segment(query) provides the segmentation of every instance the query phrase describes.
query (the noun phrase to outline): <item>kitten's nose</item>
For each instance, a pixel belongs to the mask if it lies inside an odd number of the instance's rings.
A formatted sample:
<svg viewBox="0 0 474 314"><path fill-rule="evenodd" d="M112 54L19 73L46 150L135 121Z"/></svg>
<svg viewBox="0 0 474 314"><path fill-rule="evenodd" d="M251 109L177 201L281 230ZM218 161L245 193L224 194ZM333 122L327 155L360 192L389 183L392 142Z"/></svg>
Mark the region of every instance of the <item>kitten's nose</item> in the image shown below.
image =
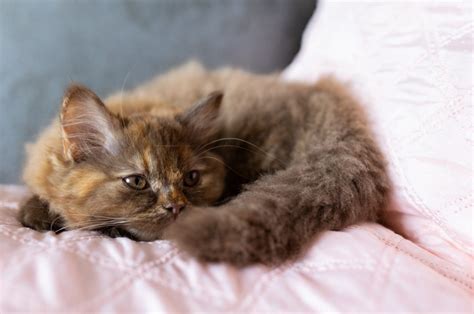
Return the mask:
<svg viewBox="0 0 474 314"><path fill-rule="evenodd" d="M184 209L185 205L184 203L171 203L169 204L163 205L164 209L165 209L173 214L173 218L176 219L176 218L180 212L181 211Z"/></svg>

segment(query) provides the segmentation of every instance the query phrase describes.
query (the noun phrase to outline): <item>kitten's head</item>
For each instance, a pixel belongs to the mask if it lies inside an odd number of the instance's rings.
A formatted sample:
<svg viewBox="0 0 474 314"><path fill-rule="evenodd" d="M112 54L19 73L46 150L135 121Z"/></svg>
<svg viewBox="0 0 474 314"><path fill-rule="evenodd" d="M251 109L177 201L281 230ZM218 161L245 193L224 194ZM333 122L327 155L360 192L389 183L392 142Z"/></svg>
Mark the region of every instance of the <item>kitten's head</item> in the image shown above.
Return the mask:
<svg viewBox="0 0 474 314"><path fill-rule="evenodd" d="M64 207L59 209L67 227L72 228L98 229L106 227L113 227L122 230L141 240L151 240L159 238L164 227L171 223L183 210L192 210L193 205L210 205L217 201L221 195L224 187L225 169L219 157L212 152L209 145L218 133L217 121L222 94L216 92L197 102L187 111L172 118L162 118L146 114L123 117L111 113L94 93L84 87L75 85L69 88L66 93L61 110L61 118L63 153L67 166L62 178L57 178L57 186L61 188L62 200Z"/></svg>

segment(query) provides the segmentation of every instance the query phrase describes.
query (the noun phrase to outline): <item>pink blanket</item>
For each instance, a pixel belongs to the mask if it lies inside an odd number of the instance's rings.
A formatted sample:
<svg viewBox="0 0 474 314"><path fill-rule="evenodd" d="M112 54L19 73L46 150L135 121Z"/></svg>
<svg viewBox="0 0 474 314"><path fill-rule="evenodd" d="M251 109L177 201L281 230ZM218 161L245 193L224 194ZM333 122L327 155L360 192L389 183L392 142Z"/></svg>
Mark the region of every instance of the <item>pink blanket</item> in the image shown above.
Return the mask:
<svg viewBox="0 0 474 314"><path fill-rule="evenodd" d="M275 268L256 266L241 270L222 264L200 264L165 241L146 243L134 242L125 238L111 239L92 232L69 231L56 235L52 232L40 233L20 226L16 218L18 202L26 193L24 188L16 186L0 186L0 224L1 270L0 311L59 311L76 312L99 311L163 311L167 312L220 311L246 312L251 311L402 311L472 311L473 270L463 269L441 259L378 224L366 224L352 227L340 232L327 232L321 235L298 262Z"/></svg>

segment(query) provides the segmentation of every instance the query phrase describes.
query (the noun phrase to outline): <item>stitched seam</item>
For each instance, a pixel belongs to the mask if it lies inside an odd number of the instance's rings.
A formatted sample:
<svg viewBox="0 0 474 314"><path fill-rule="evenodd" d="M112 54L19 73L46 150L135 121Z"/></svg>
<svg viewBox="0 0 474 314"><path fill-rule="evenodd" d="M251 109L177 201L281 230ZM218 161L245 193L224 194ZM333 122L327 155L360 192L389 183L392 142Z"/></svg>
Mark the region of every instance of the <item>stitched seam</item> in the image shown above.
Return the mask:
<svg viewBox="0 0 474 314"><path fill-rule="evenodd" d="M453 214L457 214L463 210L468 210L473 208L473 198L472 193L471 195L467 195L459 197L451 201L446 203L443 207L449 208L452 207L456 207L452 212Z"/></svg>
<svg viewBox="0 0 474 314"><path fill-rule="evenodd" d="M425 119L421 120L419 126L414 130L410 131L410 134L406 137L397 140L397 145L399 145L401 149L413 144L422 138L429 133L427 130L432 131L440 127L448 121L450 120L448 118L455 120L462 112L464 109L469 107L461 101L471 95L469 94L459 97L462 99L454 98L451 100L446 102L447 104L439 108L431 115Z"/></svg>
<svg viewBox="0 0 474 314"><path fill-rule="evenodd" d="M240 303L233 307L237 312L246 311L256 302L255 298L261 297L264 292L268 289L270 283L278 276L285 273L306 273L310 272L311 273L315 271L321 272L342 270L361 270L374 271L374 265L372 262L368 262L361 260L354 260L352 261L332 261L325 263L318 264L304 263L282 266L275 269L263 275L260 281L245 295Z"/></svg>
<svg viewBox="0 0 474 314"><path fill-rule="evenodd" d="M429 208L422 200L415 191L411 183L407 178L404 173L401 169L399 162L398 157L394 152L390 138L386 143L387 149L389 150L389 154L392 156L391 160L392 170L396 172L398 176L403 182L401 185L401 192L405 195L405 199L412 204L412 206L423 213L427 218L431 218L445 233L452 241L457 243L458 245L462 246L462 242L458 240L458 238L451 229L447 227L445 222L444 222L436 215L432 212Z"/></svg>
<svg viewBox="0 0 474 314"><path fill-rule="evenodd" d="M108 264L121 266L123 268L133 268L140 264L136 262L128 260L121 260L125 263L117 263L114 259L104 258L78 247L71 247L72 244L81 241L85 241L94 240L107 237L100 235L92 235L83 236L67 239L60 239L56 242L46 244L40 241L32 239L26 239L21 236L22 231L20 228L13 231L9 230L2 225L0 225L0 232L2 232L6 235L22 243L29 245L39 245L49 249L52 248L74 253L90 261L94 262L101 261ZM141 244L151 245L162 248L168 248L167 246L156 242L141 242Z"/></svg>
<svg viewBox="0 0 474 314"><path fill-rule="evenodd" d="M419 257L399 247L398 245L401 241L397 243L394 243L385 239L381 237L377 234L370 231L368 231L380 240L394 248L398 251L403 253L408 256L420 262L424 265L435 271L437 273L442 276L457 282L463 286L468 288L470 291L474 289L470 283L451 275L445 273L438 268L445 268L443 269L454 271L466 276L472 279L473 277L471 274L465 273L462 271L433 262L427 260Z"/></svg>
<svg viewBox="0 0 474 314"><path fill-rule="evenodd" d="M285 271L301 270L302 271L319 271L324 272L326 271L341 270L364 269L369 271L374 269L374 264L372 261L358 260L345 260L343 261L331 261L324 263L319 264L315 263L306 263L304 262L292 265L291 268L286 269Z"/></svg>
<svg viewBox="0 0 474 314"><path fill-rule="evenodd" d="M102 294L95 297L91 299L78 303L72 311L80 312L82 308L82 310L93 307L95 304L99 304L103 301L108 298L109 301L113 299L112 296L115 296L120 290L124 288L127 284L131 286L132 283L141 279L143 279L145 272L154 267L164 264L168 262L177 255L177 250L171 250L159 259L147 262L132 270L127 272L122 278L122 279L115 283L114 287L109 289Z"/></svg>
<svg viewBox="0 0 474 314"><path fill-rule="evenodd" d="M379 240L385 243L391 243L391 246L397 246L401 251L406 252L407 256L411 254L410 252L399 247L398 244L405 241L411 243L419 248L421 248L411 241L407 240L394 232L394 236L387 238L383 236L376 232L369 230L368 232ZM439 268L442 268L448 271L453 271L458 273L463 276L470 277L468 278L474 279L474 277L471 273L465 272L454 266L444 265L434 262L420 258L419 259L424 261L426 265L430 264ZM421 250L425 251L422 247Z"/></svg>
<svg viewBox="0 0 474 314"><path fill-rule="evenodd" d="M284 267L286 266L282 266L274 269L268 272L261 276L259 281L255 284L254 288L249 291L246 295L244 295L241 302L235 305L235 311L238 312L246 311L245 308L248 308L254 299L261 296L262 293L265 289L266 284L271 281L278 275L284 272Z"/></svg>
<svg viewBox="0 0 474 314"><path fill-rule="evenodd" d="M169 288L187 297L192 297L199 300L204 301L208 301L210 296L217 303L221 305L225 303L224 299L226 299L226 295L222 293L215 293L215 291L207 289L204 295L202 291L198 291L189 286L185 287L184 285L174 284L170 281L168 281L161 279L155 275L150 273L145 273L142 279L151 281L167 288Z"/></svg>
<svg viewBox="0 0 474 314"><path fill-rule="evenodd" d="M439 55L440 48L454 40L469 34L472 33L472 23L464 24L458 31L451 35L441 43L436 40L438 34L437 29L430 32L427 31L426 23L424 19L422 19L424 37L427 44L426 46L428 49L427 57L430 61L430 67L434 74L433 79L437 80L435 87L440 93L444 95L446 105L441 107L435 114L419 124L420 128L412 133L411 139L404 141L404 145L407 145L416 140L417 138L414 134L421 130L423 134L421 134L418 138L426 134L426 124L429 123L427 127L436 127L446 121L446 114L443 110L451 108L448 112L448 117L455 117L465 106L461 105L461 101L467 96L463 96L461 94L447 77L448 76L445 63L443 63ZM468 92L468 96L473 92Z"/></svg>
<svg viewBox="0 0 474 314"><path fill-rule="evenodd" d="M296 265L292 267L287 269L286 272L292 272L305 273L310 272L312 273L316 271L317 272L344 271L349 270L360 270L373 271L375 266L371 263L365 263L361 262L361 263L354 262L353 264L349 263L342 262L338 265L336 265L340 263L334 262L336 263L330 263L327 265L316 265L312 266L308 265Z"/></svg>
<svg viewBox="0 0 474 314"><path fill-rule="evenodd" d="M97 261L100 265L117 270L117 268L115 264L108 262L102 262L93 257L89 258L86 256L81 256L81 254L77 254L77 248L73 249L57 246L53 247L46 245L40 241L34 240L29 242L22 238L18 237L11 233L11 238L24 244L38 246L50 250L54 248L58 248L69 253L75 253L89 262L96 263ZM162 285L173 289L184 295L188 296L192 296L199 299L202 299L188 290L183 292L183 287L179 287L175 285L167 283L161 280L159 280L154 276L148 276L152 278L146 278L147 274L144 274L141 278L140 275L134 276L135 273L139 272L139 270L135 270L135 272L133 268L122 268L122 271L129 271L124 280L124 285L128 280L131 282L135 280L142 279L146 279L154 281ZM94 236L90 237L75 238L78 240L87 239L94 239L98 238ZM1 232L8 235L9 231L0 229L0 233ZM150 265L150 269L158 265ZM144 267L148 262L139 267ZM221 297L223 296L214 295L214 297ZM65 244L71 244L66 242ZM133 277L128 279L127 277Z"/></svg>
<svg viewBox="0 0 474 314"><path fill-rule="evenodd" d="M377 269L380 269L377 278L374 278L374 282L372 288L373 293L372 302L373 310L380 309L380 304L382 296L382 290L386 287L382 284L388 281L385 279L389 276L392 270L395 259L397 255L397 251L393 247L388 245L384 245L384 250L380 257ZM397 245L403 239L395 234L391 234L390 239L397 238L396 241ZM383 264L384 258L384 257L388 255L387 259L388 259L387 265Z"/></svg>
<svg viewBox="0 0 474 314"><path fill-rule="evenodd" d="M100 265L114 269L118 268L124 270L131 269L131 267L118 263L112 260L100 258L91 255L87 255L72 248L68 248L59 246L54 247L46 245L46 244L40 241L34 240L27 240L23 238L18 237L10 232L11 231L6 230L0 226L0 233L2 233L8 237L21 243L32 246L39 246L49 250L50 249L56 248L66 252L71 253L88 261L94 263L100 264Z"/></svg>

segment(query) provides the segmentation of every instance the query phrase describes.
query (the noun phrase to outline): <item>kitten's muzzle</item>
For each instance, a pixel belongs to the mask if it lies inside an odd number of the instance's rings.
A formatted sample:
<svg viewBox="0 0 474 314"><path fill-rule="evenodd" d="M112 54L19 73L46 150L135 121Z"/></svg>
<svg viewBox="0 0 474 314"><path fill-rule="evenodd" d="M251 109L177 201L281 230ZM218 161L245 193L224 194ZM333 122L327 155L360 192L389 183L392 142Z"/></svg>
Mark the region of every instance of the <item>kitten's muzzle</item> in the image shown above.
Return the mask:
<svg viewBox="0 0 474 314"><path fill-rule="evenodd" d="M173 218L176 219L180 212L185 208L186 204L184 203L171 203L163 205L163 208L173 214Z"/></svg>

